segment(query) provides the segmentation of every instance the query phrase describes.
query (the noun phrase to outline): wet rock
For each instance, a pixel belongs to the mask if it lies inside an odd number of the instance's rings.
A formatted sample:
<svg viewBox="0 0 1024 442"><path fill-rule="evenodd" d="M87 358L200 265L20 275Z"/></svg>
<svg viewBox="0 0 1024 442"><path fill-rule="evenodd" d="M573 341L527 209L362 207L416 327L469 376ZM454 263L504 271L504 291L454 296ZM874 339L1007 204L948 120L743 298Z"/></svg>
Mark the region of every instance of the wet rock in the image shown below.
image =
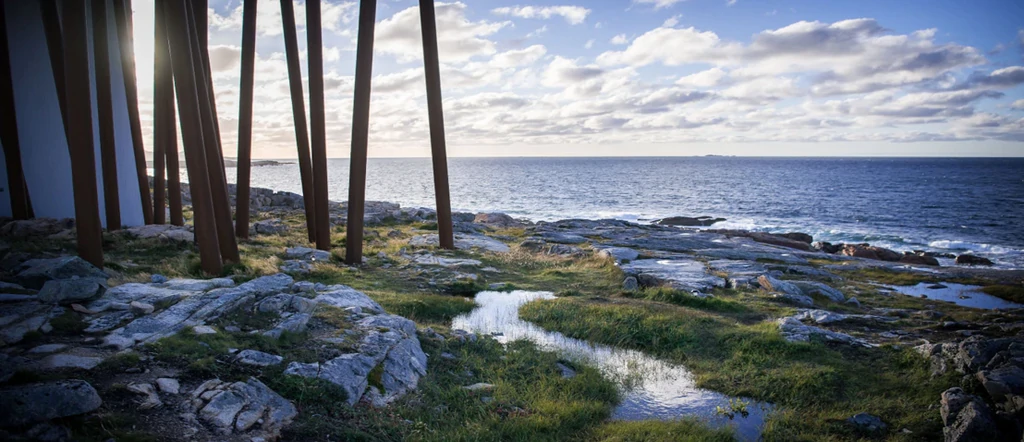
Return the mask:
<svg viewBox="0 0 1024 442"><path fill-rule="evenodd" d="M330 260L330 252L306 247L295 247L286 249L285 253L285 257L289 259L302 260L313 262L313 261L326 262Z"/></svg>
<svg viewBox="0 0 1024 442"><path fill-rule="evenodd" d="M847 419L847 422L853 426L858 431L862 433L874 434L883 433L887 430L887 426L879 417L865 413L859 413Z"/></svg>
<svg viewBox="0 0 1024 442"><path fill-rule="evenodd" d="M40 289L49 280L62 280L76 278L106 280L108 276L91 264L77 256L66 256L61 258L43 259L32 259L22 263L16 277L19 283L29 288Z"/></svg>
<svg viewBox="0 0 1024 442"><path fill-rule="evenodd" d="M623 262L636 260L639 256L638 252L632 249L623 247L612 247L608 248L602 249L597 252L599 256L611 258L619 262Z"/></svg>
<svg viewBox="0 0 1024 442"><path fill-rule="evenodd" d="M833 244L829 242L818 241L812 243L812 248L820 251L825 253L834 254L838 253L842 248L842 244Z"/></svg>
<svg viewBox="0 0 1024 442"><path fill-rule="evenodd" d="M216 380L208 381L200 386L193 394L197 417L221 435L244 434L252 440L273 440L278 438L282 429L291 423L298 413L293 404L279 395L255 378L250 378L247 382L223 383Z"/></svg>
<svg viewBox="0 0 1024 442"><path fill-rule="evenodd" d="M235 361L242 364L247 365L263 367L281 364L284 359L283 357L255 350L243 350L237 354Z"/></svg>
<svg viewBox="0 0 1024 442"><path fill-rule="evenodd" d="M156 385L161 392L168 394L179 394L180 390L180 384L178 380L171 378L158 378L156 381Z"/></svg>
<svg viewBox="0 0 1024 442"><path fill-rule="evenodd" d="M145 396L145 397L139 404L140 409L145 410L157 408L163 405L163 403L160 399L155 386L148 383L132 383L127 386L128 391Z"/></svg>
<svg viewBox="0 0 1024 442"><path fill-rule="evenodd" d="M936 258L929 256L920 255L916 254L905 254L900 258L899 262L905 264L916 265L939 266L940 264Z"/></svg>
<svg viewBox="0 0 1024 442"><path fill-rule="evenodd" d="M623 290L628 291L635 291L639 289L639 284L636 277L630 276L623 281Z"/></svg>
<svg viewBox="0 0 1024 442"><path fill-rule="evenodd" d="M87 382L80 380L65 380L45 383L7 387L0 389L0 427L20 426L62 417L74 416L90 412L100 407L103 402L94 388Z"/></svg>
<svg viewBox="0 0 1024 442"><path fill-rule="evenodd" d="M940 411L944 425L943 434L947 442L965 442L998 440L998 433L994 417L989 407L978 397L966 394L960 387L954 387L942 393Z"/></svg>
<svg viewBox="0 0 1024 442"><path fill-rule="evenodd" d="M978 266L976 265L987 266L991 266L995 264L987 258L982 257L968 254L956 256L955 262L957 265Z"/></svg>
<svg viewBox="0 0 1024 442"><path fill-rule="evenodd" d="M659 219L656 224L660 225L671 226L699 227L704 226L710 226L718 222L721 222L727 220L724 218L715 218L708 216L690 217L678 216Z"/></svg>
<svg viewBox="0 0 1024 442"><path fill-rule="evenodd" d="M89 278L77 278L75 279L51 280L45 282L38 295L38 299L43 302L68 304L74 302L90 299L101 295L105 289L104 284L105 279L101 280Z"/></svg>
<svg viewBox="0 0 1024 442"><path fill-rule="evenodd" d="M502 213L482 213L475 216L473 222L479 224L484 224L490 226L502 228L515 227L521 226L523 224L506 214Z"/></svg>
<svg viewBox="0 0 1024 442"><path fill-rule="evenodd" d="M880 247L875 246L871 246L867 244L844 244L838 253L847 256L876 260L895 262L901 261L902 255L894 251Z"/></svg>

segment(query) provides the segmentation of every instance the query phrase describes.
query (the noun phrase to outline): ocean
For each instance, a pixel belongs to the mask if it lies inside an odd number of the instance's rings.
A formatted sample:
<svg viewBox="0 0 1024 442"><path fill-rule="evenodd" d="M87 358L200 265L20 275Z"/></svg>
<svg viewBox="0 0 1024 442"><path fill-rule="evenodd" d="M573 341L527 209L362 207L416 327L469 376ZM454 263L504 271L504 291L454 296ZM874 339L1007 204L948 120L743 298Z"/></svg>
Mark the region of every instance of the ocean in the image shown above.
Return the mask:
<svg viewBox="0 0 1024 442"><path fill-rule="evenodd" d="M711 157L601 158L449 158L452 209L467 212L499 211L536 221L572 218L611 218L643 222L670 216L710 216L727 218L713 227L779 232L796 231L812 234L816 240L835 242L866 242L900 251L921 250L958 254L969 252L991 258L1001 267L1024 268L1024 159L948 158L785 158ZM367 199L395 202L405 206L434 207L434 197L430 159L370 159L368 165ZM301 193L298 165L290 164L252 168L252 186ZM349 160L336 158L328 163L330 200L347 200ZM237 169L228 168L229 181L235 182Z"/></svg>

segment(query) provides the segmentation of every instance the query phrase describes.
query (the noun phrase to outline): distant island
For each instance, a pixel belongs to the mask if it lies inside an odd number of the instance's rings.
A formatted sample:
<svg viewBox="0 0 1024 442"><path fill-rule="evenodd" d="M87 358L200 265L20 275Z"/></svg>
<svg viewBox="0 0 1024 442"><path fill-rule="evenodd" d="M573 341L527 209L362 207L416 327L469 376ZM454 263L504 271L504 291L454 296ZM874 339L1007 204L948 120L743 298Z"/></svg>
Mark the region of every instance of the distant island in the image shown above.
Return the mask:
<svg viewBox="0 0 1024 442"><path fill-rule="evenodd" d="M255 160L251 162L251 167L278 166L281 165L295 164L293 162L273 160ZM238 164L237 159L224 158L224 166L227 168L232 168L237 167ZM153 161L146 161L149 168L154 167ZM182 168L186 167L184 161L179 161L179 167Z"/></svg>

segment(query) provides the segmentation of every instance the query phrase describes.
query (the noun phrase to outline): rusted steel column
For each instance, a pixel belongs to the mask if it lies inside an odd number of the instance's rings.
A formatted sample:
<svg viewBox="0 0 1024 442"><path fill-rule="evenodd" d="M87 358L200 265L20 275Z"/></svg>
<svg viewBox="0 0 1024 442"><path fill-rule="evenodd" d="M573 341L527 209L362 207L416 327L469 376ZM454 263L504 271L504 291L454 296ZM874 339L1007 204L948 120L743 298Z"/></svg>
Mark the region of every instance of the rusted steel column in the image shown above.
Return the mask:
<svg viewBox="0 0 1024 442"><path fill-rule="evenodd" d="M419 0L419 5L424 56L427 97L436 203L437 219L440 247L446 249L454 249L453 228L451 210L442 101L434 4L434 0Z"/></svg>
<svg viewBox="0 0 1024 442"><path fill-rule="evenodd" d="M350 178L347 220L346 261L349 265L357 265L362 263L363 221L365 206L365 191L370 101L376 4L376 0L361 0L360 5L355 74L355 84L350 163Z"/></svg>
<svg viewBox="0 0 1024 442"><path fill-rule="evenodd" d="M316 228L314 188L308 135L307 130L306 113L303 96L301 73L293 5L291 0L281 0L280 3L291 97L296 138L298 159L305 210L308 238L311 243L316 241Z"/></svg>
<svg viewBox="0 0 1024 442"><path fill-rule="evenodd" d="M168 113L167 115L168 123L170 128L167 137L167 141L164 152L166 158L168 206L170 214L170 224L183 227L184 223L182 204L182 194L180 182L180 165L178 157L178 137L176 128L174 91L170 86L167 90L166 104Z"/></svg>
<svg viewBox="0 0 1024 442"><path fill-rule="evenodd" d="M56 86L58 101L65 130L67 136L67 108L65 87L64 46L61 25L55 0L40 0L44 28L52 70Z"/></svg>
<svg viewBox="0 0 1024 442"><path fill-rule="evenodd" d="M177 135L174 127L173 104L173 81L167 43L168 39L164 21L158 6L157 11L157 17L154 21L153 120L153 130L154 142L153 147L154 167L153 202L153 223L158 224L166 224L165 202L167 198L165 177L167 173L166 168L166 161L168 145L172 143L169 139L175 139ZM166 103L170 99L170 109Z"/></svg>
<svg viewBox="0 0 1024 442"><path fill-rule="evenodd" d="M7 171L7 187L9 191L13 219L27 219L32 217L27 188L22 165L14 99L13 84L4 7L0 2L0 143L3 147Z"/></svg>
<svg viewBox="0 0 1024 442"><path fill-rule="evenodd" d="M113 0L113 4L117 29L118 40L120 44L120 57L125 89L138 183L144 220L144 224L152 224L154 220L153 206L151 202L145 153L138 104L138 97L134 48L134 33L132 19L131 0Z"/></svg>
<svg viewBox="0 0 1024 442"><path fill-rule="evenodd" d="M213 201L208 173L199 99L196 90L199 79L196 75L198 70L194 63L188 18L188 4L175 0L158 0L157 10L163 9L167 33L170 41L170 52L185 153L185 159L190 181L190 191L193 205L195 230L203 271L212 274L219 274L223 270L216 221L214 215Z"/></svg>
<svg viewBox="0 0 1024 442"><path fill-rule="evenodd" d="M306 0L306 22L310 105L310 121L315 211L316 245L318 249L327 251L331 248L327 170L326 136L325 119L323 65L323 55L320 0Z"/></svg>
<svg viewBox="0 0 1024 442"><path fill-rule="evenodd" d="M62 19L62 27L65 40L65 61L66 95L68 114L68 138L75 205L78 254L84 259L99 268L103 268L102 234L98 202L98 193L96 185L96 164L94 155L91 95L89 76L84 74L89 71L88 46L88 35L86 23L86 2L72 1L64 4Z"/></svg>
<svg viewBox="0 0 1024 442"><path fill-rule="evenodd" d="M204 60L205 49L200 43L200 34L195 13L198 12L194 6L203 2L193 1L193 6L187 13L188 34L191 38L191 54L196 76L196 89L202 126L203 139L206 152L205 156L213 204L213 208L221 255L225 262L239 262L239 254L233 226L231 211L219 134L216 125L217 116L214 104L214 93L209 87L212 82L211 72ZM201 13L205 15L207 9L203 8Z"/></svg>
<svg viewBox="0 0 1024 442"><path fill-rule="evenodd" d="M115 142L111 88L109 46L107 23L106 0L92 0L90 3L92 7L93 39L97 111L104 196L107 231L120 230L121 224L119 190L118 186L117 155Z"/></svg>
<svg viewBox="0 0 1024 442"><path fill-rule="evenodd" d="M256 32L257 0L244 0L243 7L243 17L241 59L239 115L237 164L236 199L236 235L240 238L249 238L251 158L253 106Z"/></svg>

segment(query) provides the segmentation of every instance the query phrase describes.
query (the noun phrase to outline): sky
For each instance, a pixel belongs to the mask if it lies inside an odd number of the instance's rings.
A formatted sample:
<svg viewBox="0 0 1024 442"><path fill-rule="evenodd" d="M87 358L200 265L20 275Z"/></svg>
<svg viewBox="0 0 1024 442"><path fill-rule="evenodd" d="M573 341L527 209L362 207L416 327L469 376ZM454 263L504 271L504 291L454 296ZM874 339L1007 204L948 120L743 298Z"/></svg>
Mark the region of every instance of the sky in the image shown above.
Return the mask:
<svg viewBox="0 0 1024 442"><path fill-rule="evenodd" d="M655 0L545 1L466 0L436 4L445 124L449 156L673 156L677 155L810 156L1024 156L1024 1L866 0L851 1ZM430 155L418 3L411 0L378 0L371 101L369 152L370 157L417 157ZM258 7L253 143L253 158L294 159L296 144L284 51L279 1L261 0ZM349 156L358 2L327 0L322 3L328 157ZM236 153L242 9L241 0L210 0L210 53L225 156ZM140 106L148 146L152 146L152 2L136 1L134 14ZM294 2L309 112L304 1Z"/></svg>

